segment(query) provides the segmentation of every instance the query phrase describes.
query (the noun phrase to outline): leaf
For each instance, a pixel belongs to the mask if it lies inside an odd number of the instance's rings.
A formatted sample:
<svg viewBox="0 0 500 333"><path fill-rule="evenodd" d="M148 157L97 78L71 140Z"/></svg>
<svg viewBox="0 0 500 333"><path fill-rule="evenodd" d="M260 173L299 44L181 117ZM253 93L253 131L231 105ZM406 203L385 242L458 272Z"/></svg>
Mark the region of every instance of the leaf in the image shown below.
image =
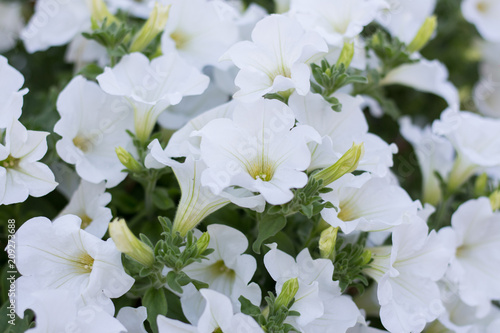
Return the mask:
<svg viewBox="0 0 500 333"><path fill-rule="evenodd" d="M169 287L174 291L180 293L184 292L183 291L181 286L177 280L178 276L177 275L174 271L170 271L167 275L166 280Z"/></svg>
<svg viewBox="0 0 500 333"><path fill-rule="evenodd" d="M151 328L154 333L158 333L158 329L156 320L158 315L166 315L168 309L166 297L163 288L158 289L154 288L149 288L142 299L142 305L147 308L147 319L150 324Z"/></svg>
<svg viewBox="0 0 500 333"><path fill-rule="evenodd" d="M260 248L263 242L269 238L275 235L280 231L286 226L286 219L284 216L270 215L264 215L263 219L259 221L258 230L258 236L253 244L252 248L254 252L260 254Z"/></svg>
<svg viewBox="0 0 500 333"><path fill-rule="evenodd" d="M241 312L247 315L251 316L255 318L261 315L261 311L259 307L250 302L248 299L243 296L239 296L238 300L241 304Z"/></svg>
<svg viewBox="0 0 500 333"><path fill-rule="evenodd" d="M153 195L153 203L158 209L165 210L175 207L175 205L173 201L170 197L166 188L161 187L157 187L154 192Z"/></svg>
<svg viewBox="0 0 500 333"><path fill-rule="evenodd" d="M95 64L88 64L77 73L77 75L81 75L88 79L89 80L96 80L97 76L103 73L103 68Z"/></svg>

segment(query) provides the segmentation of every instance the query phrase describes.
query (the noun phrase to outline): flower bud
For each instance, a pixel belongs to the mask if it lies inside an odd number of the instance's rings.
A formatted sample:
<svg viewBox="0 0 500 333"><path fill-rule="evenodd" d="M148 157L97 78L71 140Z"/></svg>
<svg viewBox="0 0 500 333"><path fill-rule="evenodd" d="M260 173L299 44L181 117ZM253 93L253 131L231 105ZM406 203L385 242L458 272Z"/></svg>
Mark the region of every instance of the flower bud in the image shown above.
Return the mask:
<svg viewBox="0 0 500 333"><path fill-rule="evenodd" d="M474 189L474 194L478 197L487 195L486 194L486 193L488 185L488 175L485 173L483 173L479 176L478 176L475 182Z"/></svg>
<svg viewBox="0 0 500 333"><path fill-rule="evenodd" d="M208 232L206 232L202 234L202 235L197 241L196 245L198 250L198 253L203 253L208 247L210 240L210 236Z"/></svg>
<svg viewBox="0 0 500 333"><path fill-rule="evenodd" d="M410 53L416 52L422 49L427 43L429 41L437 26L437 20L436 16L431 16L426 19L422 25L414 38L408 46L407 49Z"/></svg>
<svg viewBox="0 0 500 333"><path fill-rule="evenodd" d="M496 190L489 197L493 212L500 209L500 190Z"/></svg>
<svg viewBox="0 0 500 333"><path fill-rule="evenodd" d="M147 267L151 267L154 263L154 258L153 249L138 239L131 231L128 227L124 219L116 219L109 224L109 233L117 248L121 252L127 255L138 262Z"/></svg>
<svg viewBox="0 0 500 333"><path fill-rule="evenodd" d="M276 308L278 308L282 306L287 307L289 307L288 306L295 296L299 288L298 278L293 278L288 280L283 284L283 286L281 292L277 298L276 299L275 304Z"/></svg>
<svg viewBox="0 0 500 333"><path fill-rule="evenodd" d="M140 52L144 50L154 39L158 34L162 32L167 22L171 5L163 5L157 2L156 2L150 16L135 36L130 47L130 52Z"/></svg>
<svg viewBox="0 0 500 333"><path fill-rule="evenodd" d="M335 255L335 248L339 227L332 227L332 226L322 231L320 238L319 243L320 254L322 258L329 259L334 259Z"/></svg>
<svg viewBox="0 0 500 333"><path fill-rule="evenodd" d="M372 258L372 252L370 250L366 249L365 249L362 254L361 256L363 260L362 263L362 265L367 265L370 261Z"/></svg>
<svg viewBox="0 0 500 333"><path fill-rule="evenodd" d="M103 0L90 0L90 5L89 3L91 13L92 27L93 29L97 29L104 20L107 19L107 23L109 24L118 22L118 20L115 16L110 13L106 5Z"/></svg>
<svg viewBox="0 0 500 333"><path fill-rule="evenodd" d="M341 52L336 64L338 66L340 66L340 64L344 64L345 68L348 68L353 58L354 54L354 43L344 43L344 45Z"/></svg>
<svg viewBox="0 0 500 333"><path fill-rule="evenodd" d="M355 171L357 168L360 160L364 154L364 143L357 144L353 143L353 145L336 163L329 167L322 170L314 175L313 177L319 180L323 180L323 186L327 186L344 175L351 172Z"/></svg>
<svg viewBox="0 0 500 333"><path fill-rule="evenodd" d="M140 172L142 169L142 167L138 161L127 151L123 148L118 146L115 150L115 151L120 161L126 168L132 172Z"/></svg>

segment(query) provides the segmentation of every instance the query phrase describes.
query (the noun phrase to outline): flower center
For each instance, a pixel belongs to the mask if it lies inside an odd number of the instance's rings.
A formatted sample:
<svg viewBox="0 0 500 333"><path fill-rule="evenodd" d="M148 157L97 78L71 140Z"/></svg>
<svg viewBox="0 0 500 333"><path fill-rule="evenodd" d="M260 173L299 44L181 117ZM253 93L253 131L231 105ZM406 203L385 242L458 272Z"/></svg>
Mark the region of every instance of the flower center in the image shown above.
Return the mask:
<svg viewBox="0 0 500 333"><path fill-rule="evenodd" d="M83 253L78 259L78 264L79 268L81 268L84 273L91 273L92 269L93 269L94 259L87 253Z"/></svg>
<svg viewBox="0 0 500 333"><path fill-rule="evenodd" d="M84 229L89 226L93 219L88 216L87 214L83 213L80 217L82 221L81 224L81 229Z"/></svg>
<svg viewBox="0 0 500 333"><path fill-rule="evenodd" d="M72 141L74 145L78 148L83 152L87 152L92 148L92 144L91 140L81 136L76 136Z"/></svg>
<svg viewBox="0 0 500 333"><path fill-rule="evenodd" d="M247 171L250 175L253 178L257 180L257 179L261 179L261 180L266 182L271 180L272 179L274 175L275 169L274 163L266 159L259 159L259 160L247 166Z"/></svg>
<svg viewBox="0 0 500 333"><path fill-rule="evenodd" d="M211 333L223 333L222 329L219 327L218 327Z"/></svg>
<svg viewBox="0 0 500 333"><path fill-rule="evenodd" d="M488 11L489 7L489 5L485 2L478 2L476 6L478 11L484 14Z"/></svg>
<svg viewBox="0 0 500 333"><path fill-rule="evenodd" d="M210 268L214 274L215 275L224 275L228 277L230 279L234 279L236 275L234 270L231 269L226 266L223 260L218 260L218 261L211 265Z"/></svg>
<svg viewBox="0 0 500 333"><path fill-rule="evenodd" d="M174 31L170 36L175 43L176 47L176 49L182 49L188 41L189 39L187 35L179 31Z"/></svg>
<svg viewBox="0 0 500 333"><path fill-rule="evenodd" d="M0 162L0 166L2 166L5 168L9 168L14 169L18 167L20 160L19 158L16 158L10 155L5 160L1 161Z"/></svg>

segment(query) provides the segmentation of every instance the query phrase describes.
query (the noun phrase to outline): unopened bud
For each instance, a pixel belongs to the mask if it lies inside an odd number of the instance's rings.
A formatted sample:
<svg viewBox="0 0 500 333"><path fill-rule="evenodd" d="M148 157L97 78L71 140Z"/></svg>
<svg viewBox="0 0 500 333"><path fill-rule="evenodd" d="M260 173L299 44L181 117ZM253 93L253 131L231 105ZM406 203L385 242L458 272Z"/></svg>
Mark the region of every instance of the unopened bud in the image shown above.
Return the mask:
<svg viewBox="0 0 500 333"><path fill-rule="evenodd" d="M131 231L128 227L124 219L116 219L109 224L109 233L118 250L127 255L136 261L147 267L151 267L154 263L154 255L151 247L139 240Z"/></svg>
<svg viewBox="0 0 500 333"><path fill-rule="evenodd" d="M198 250L198 253L203 253L208 247L210 240L210 236L208 232L206 232L202 234L202 235L197 241L196 245Z"/></svg>
<svg viewBox="0 0 500 333"><path fill-rule="evenodd" d="M422 25L414 38L410 43L406 49L411 53L418 52L427 44L435 30L437 26L437 20L436 16L431 16L426 19Z"/></svg>
<svg viewBox="0 0 500 333"><path fill-rule="evenodd" d="M322 258L329 259L334 259L335 255L335 248L339 227L332 227L332 226L322 231L320 238L319 243L320 254Z"/></svg>
<svg viewBox="0 0 500 333"><path fill-rule="evenodd" d="M283 285L281 292L277 298L276 299L275 304L276 308L278 308L282 306L287 307L293 299L298 291L299 287L298 279L297 278L294 278L287 280Z"/></svg>
<svg viewBox="0 0 500 333"><path fill-rule="evenodd" d="M126 168L132 172L140 172L142 169L142 167L138 161L127 151L123 148L118 146L115 150L115 151L120 161Z"/></svg>
<svg viewBox="0 0 500 333"><path fill-rule="evenodd" d="M92 27L94 29L100 28L99 27L106 18L108 24L115 23L119 21L114 15L110 13L104 1L102 0L89 0L90 4L89 4L91 13Z"/></svg>
<svg viewBox="0 0 500 333"><path fill-rule="evenodd" d="M496 190L489 197L493 212L500 209L500 190Z"/></svg>
<svg viewBox="0 0 500 333"><path fill-rule="evenodd" d="M370 261L372 258L372 252L370 250L366 249L365 249L362 254L361 256L363 260L362 263L362 265L367 265Z"/></svg>
<svg viewBox="0 0 500 333"><path fill-rule="evenodd" d="M474 187L474 192L477 197L483 196L486 195L487 188L488 184L488 175L485 173L484 173L479 176L476 179Z"/></svg>
<svg viewBox="0 0 500 333"><path fill-rule="evenodd" d="M336 64L338 66L340 66L340 64L344 64L345 68L348 68L354 56L354 43L344 43L344 45L341 52Z"/></svg>
<svg viewBox="0 0 500 333"><path fill-rule="evenodd" d="M156 2L150 16L139 31L136 34L130 47L130 52L140 52L144 50L154 39L157 35L163 31L168 19L170 9L171 5L164 5Z"/></svg>
<svg viewBox="0 0 500 333"><path fill-rule="evenodd" d="M327 186L344 175L348 173L352 172L356 170L360 161L364 154L364 143L358 144L353 144L351 148L333 165L316 173L313 177L319 180L323 180L323 186Z"/></svg>

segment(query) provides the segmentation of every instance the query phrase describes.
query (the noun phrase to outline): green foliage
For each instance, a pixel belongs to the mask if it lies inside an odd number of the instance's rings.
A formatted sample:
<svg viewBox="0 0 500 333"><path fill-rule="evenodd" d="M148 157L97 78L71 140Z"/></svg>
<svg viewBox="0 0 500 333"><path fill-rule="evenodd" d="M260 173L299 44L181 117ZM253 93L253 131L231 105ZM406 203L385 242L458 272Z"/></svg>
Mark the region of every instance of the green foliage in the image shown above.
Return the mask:
<svg viewBox="0 0 500 333"><path fill-rule="evenodd" d="M258 221L258 236L254 243L253 242L252 248L254 252L259 254L262 243L266 240L275 235L280 231L286 226L286 217L282 215L261 214L262 218Z"/></svg>
<svg viewBox="0 0 500 333"><path fill-rule="evenodd" d="M153 332L158 333L157 318L158 315L166 315L168 310L167 301L164 288L162 287L157 289L153 287L147 290L144 295L142 299L142 305L147 308L147 319Z"/></svg>
<svg viewBox="0 0 500 333"><path fill-rule="evenodd" d="M90 40L93 40L105 47L109 56L110 56L112 65L116 64L120 58L128 53L128 45L131 39L132 29L130 25L122 22L119 23L113 22L110 25L105 18L100 27L98 27L89 33L82 33L84 37Z"/></svg>

